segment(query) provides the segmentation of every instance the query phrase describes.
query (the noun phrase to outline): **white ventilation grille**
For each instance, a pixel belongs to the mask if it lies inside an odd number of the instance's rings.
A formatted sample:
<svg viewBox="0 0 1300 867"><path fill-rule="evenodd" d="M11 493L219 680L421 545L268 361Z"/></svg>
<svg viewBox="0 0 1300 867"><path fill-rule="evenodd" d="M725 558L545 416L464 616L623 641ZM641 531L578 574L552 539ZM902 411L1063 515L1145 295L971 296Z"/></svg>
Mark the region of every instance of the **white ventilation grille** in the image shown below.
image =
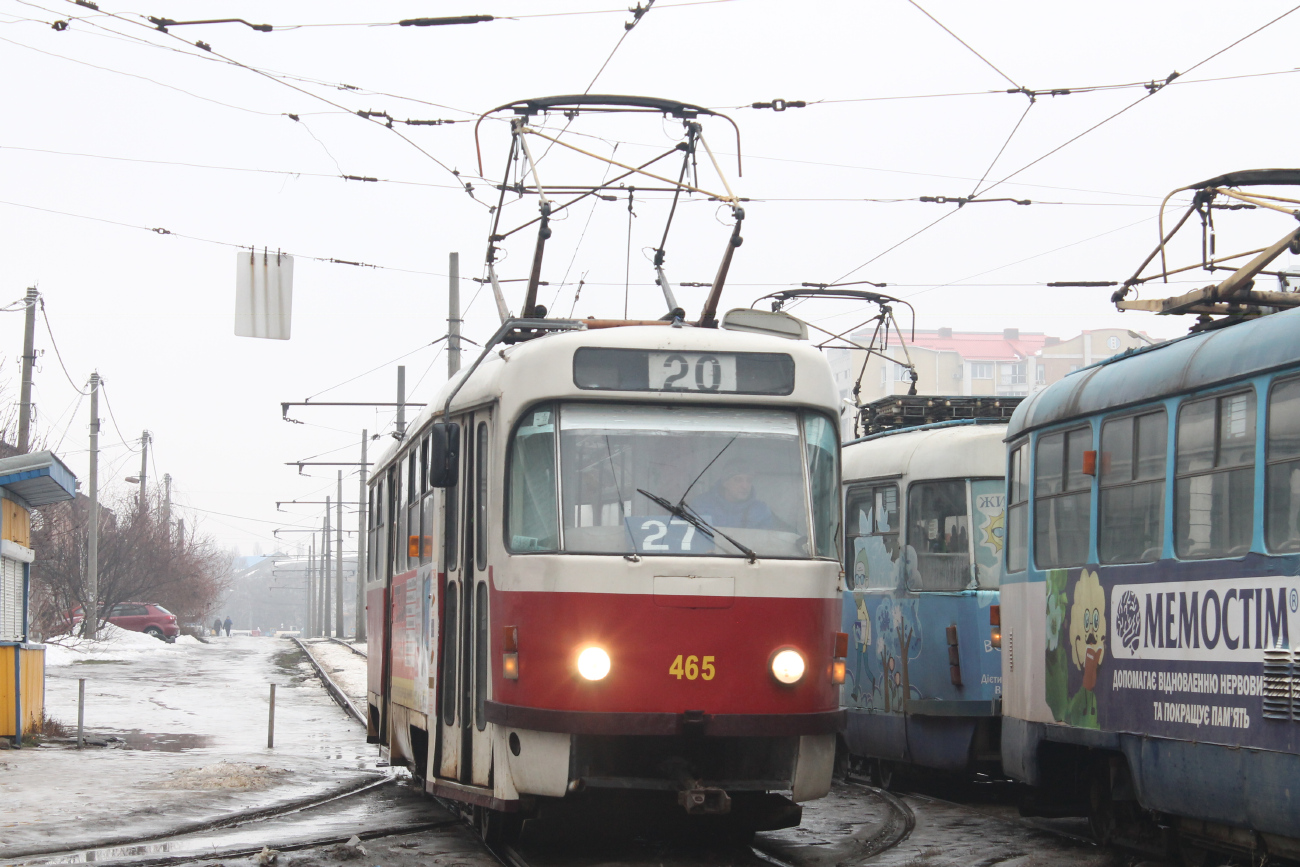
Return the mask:
<svg viewBox="0 0 1300 867"><path fill-rule="evenodd" d="M1263 713L1264 719L1283 720L1292 720L1297 718L1300 711L1300 690L1296 689L1298 675L1293 664L1291 650L1284 648L1273 648L1265 651L1264 674ZM1299 651L1296 658L1300 658Z"/></svg>
<svg viewBox="0 0 1300 867"><path fill-rule="evenodd" d="M5 557L0 557L0 641L21 641L26 637L22 634L23 618L23 586L24 564L19 561Z"/></svg>

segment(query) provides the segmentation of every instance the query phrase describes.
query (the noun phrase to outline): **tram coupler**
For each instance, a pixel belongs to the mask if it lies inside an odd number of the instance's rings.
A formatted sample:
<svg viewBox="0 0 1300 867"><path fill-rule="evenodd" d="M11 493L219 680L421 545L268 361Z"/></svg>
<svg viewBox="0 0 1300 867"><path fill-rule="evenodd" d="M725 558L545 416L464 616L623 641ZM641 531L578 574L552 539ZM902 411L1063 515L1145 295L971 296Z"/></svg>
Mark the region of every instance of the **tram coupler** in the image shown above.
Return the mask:
<svg viewBox="0 0 1300 867"><path fill-rule="evenodd" d="M678 792L678 802L685 810L688 815L722 815L731 812L731 799L723 789L714 787L697 787L684 790Z"/></svg>

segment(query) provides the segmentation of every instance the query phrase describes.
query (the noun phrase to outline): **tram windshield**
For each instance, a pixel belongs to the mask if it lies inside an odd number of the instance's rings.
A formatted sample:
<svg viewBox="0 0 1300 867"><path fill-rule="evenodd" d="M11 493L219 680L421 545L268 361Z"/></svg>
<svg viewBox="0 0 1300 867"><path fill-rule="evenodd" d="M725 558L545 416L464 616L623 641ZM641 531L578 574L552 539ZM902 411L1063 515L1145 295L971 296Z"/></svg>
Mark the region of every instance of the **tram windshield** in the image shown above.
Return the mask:
<svg viewBox="0 0 1300 867"><path fill-rule="evenodd" d="M570 403L533 407L516 430L512 439L507 518L507 540L514 551L562 551L574 553L704 556L750 556L778 558L837 557L834 545L839 532L837 500L837 444L833 422L818 414L785 410Z"/></svg>

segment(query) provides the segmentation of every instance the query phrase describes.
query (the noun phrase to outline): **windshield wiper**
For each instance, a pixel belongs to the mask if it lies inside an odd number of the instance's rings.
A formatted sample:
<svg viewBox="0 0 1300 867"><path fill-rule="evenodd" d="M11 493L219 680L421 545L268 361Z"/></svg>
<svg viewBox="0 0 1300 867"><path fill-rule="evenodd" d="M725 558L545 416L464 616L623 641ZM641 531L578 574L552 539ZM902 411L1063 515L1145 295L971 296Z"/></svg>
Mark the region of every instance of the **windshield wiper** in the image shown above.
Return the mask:
<svg viewBox="0 0 1300 867"><path fill-rule="evenodd" d="M637 491L664 509L670 514L689 523L698 529L712 540L716 534L721 536L746 555L751 563L756 563L758 558L754 551L724 532L708 523L683 501L675 505L665 498L642 489L638 488Z"/></svg>

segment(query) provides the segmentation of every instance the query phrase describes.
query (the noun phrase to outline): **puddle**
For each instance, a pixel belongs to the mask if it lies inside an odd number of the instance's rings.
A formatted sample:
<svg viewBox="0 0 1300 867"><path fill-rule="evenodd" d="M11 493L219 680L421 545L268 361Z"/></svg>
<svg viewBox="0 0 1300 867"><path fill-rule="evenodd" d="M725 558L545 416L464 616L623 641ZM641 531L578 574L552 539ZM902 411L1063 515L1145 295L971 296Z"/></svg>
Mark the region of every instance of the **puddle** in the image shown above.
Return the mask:
<svg viewBox="0 0 1300 867"><path fill-rule="evenodd" d="M177 752L210 746L214 738L204 735L185 733L151 733L135 730L117 734L124 741L121 748L148 751Z"/></svg>

